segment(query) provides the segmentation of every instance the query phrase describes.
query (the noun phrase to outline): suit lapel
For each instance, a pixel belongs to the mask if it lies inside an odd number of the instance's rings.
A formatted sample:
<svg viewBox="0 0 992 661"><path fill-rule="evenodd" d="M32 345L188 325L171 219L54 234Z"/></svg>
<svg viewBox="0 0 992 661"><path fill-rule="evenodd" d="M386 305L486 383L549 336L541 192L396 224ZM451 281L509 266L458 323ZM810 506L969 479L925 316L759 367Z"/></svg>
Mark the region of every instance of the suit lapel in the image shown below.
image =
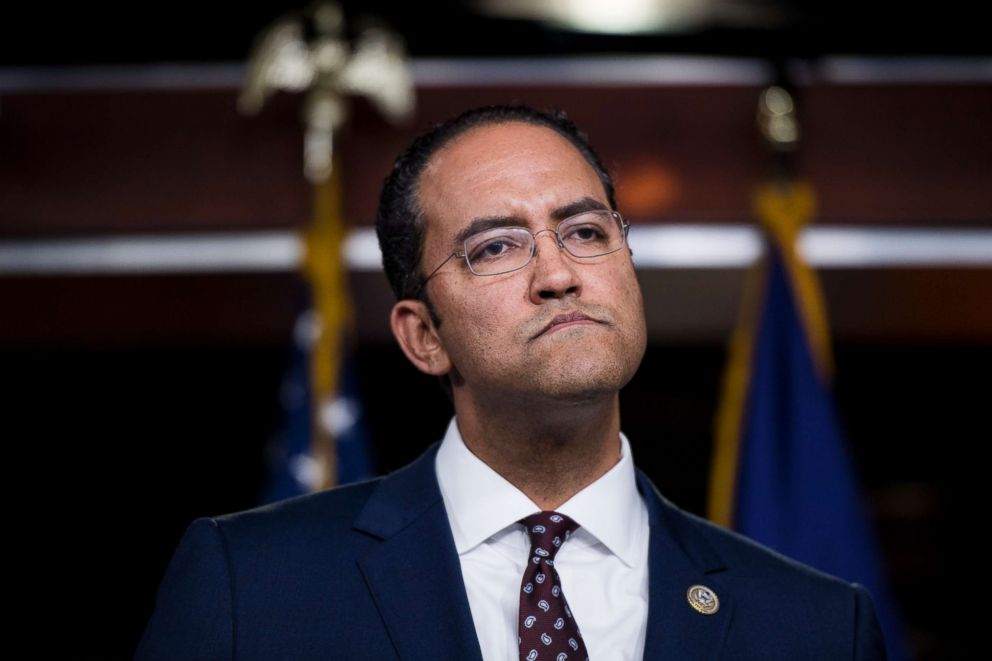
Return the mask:
<svg viewBox="0 0 992 661"><path fill-rule="evenodd" d="M358 563L401 660L448 658L482 661L459 562L434 470L436 443L419 460L382 480L354 524L354 528L381 540ZM648 478L637 470L637 484L648 510L650 526L649 559L649 609L644 659L718 659L728 631L734 608L733 596L719 578L728 567L685 514L659 494ZM719 610L707 616L692 608L686 593L695 584L709 588L719 599Z"/></svg>
<svg viewBox="0 0 992 661"><path fill-rule="evenodd" d="M438 447L436 443L416 462L384 479L373 494L353 526L382 540L366 556L359 560L359 565L400 658L404 660L450 658L483 661L447 516L436 479L434 459Z"/></svg>
<svg viewBox="0 0 992 661"><path fill-rule="evenodd" d="M733 596L720 580L719 574L728 568L709 543L703 538L683 512L661 496L643 473L637 471L638 487L648 508L650 525L649 560L649 609L644 659L715 659L719 657L731 622L734 606ZM702 614L690 605L688 590L695 585L705 586L717 596L720 607L712 614Z"/></svg>

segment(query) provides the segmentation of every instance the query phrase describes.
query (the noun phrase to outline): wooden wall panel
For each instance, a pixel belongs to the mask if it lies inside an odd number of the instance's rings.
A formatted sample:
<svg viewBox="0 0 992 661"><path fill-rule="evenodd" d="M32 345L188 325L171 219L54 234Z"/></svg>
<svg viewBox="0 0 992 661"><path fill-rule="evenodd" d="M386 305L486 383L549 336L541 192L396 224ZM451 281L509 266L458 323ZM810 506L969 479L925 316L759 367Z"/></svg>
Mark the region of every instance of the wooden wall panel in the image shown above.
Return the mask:
<svg viewBox="0 0 992 661"><path fill-rule="evenodd" d="M301 174L302 144L298 96L281 95L256 118L244 118L235 112L235 90L141 91L7 94L0 117L0 235L233 229L298 226L308 221L310 198ZM763 174L765 161L752 129L757 88L744 86L650 88L426 88L418 91L418 115L407 128L393 128L359 100L340 140L346 182L345 211L354 224L371 224L381 183L399 149L422 128L474 104L520 100L542 107L560 105L585 129L618 179L621 205L636 220L659 222L743 221L748 218L750 189ZM798 166L818 186L821 219L833 223L992 225L987 195L992 186L992 85L889 86L815 85L803 91L802 126L805 138Z"/></svg>
<svg viewBox="0 0 992 661"><path fill-rule="evenodd" d="M164 233L304 227L310 215L310 192L301 172L300 97L280 93L256 118L241 117L235 110L236 89L149 89L6 93L0 102L0 238L59 237L111 233ZM757 87L747 85L639 87L608 86L424 87L417 90L418 114L406 127L391 127L363 101L353 103L352 116L339 141L344 171L344 211L349 223L371 224L381 184L397 152L422 128L475 104L517 101L564 108L589 135L618 179L620 207L636 222L747 222L751 187L762 177L766 162L752 128ZM818 188L821 221L840 224L992 227L992 85L813 85L801 90L802 150L797 163ZM246 339L285 337L302 296L295 273L274 275L0 278L1 341L23 343L85 339L107 341L229 337ZM838 337L925 341L992 340L989 268L831 270L823 273L833 326ZM650 327L654 340L717 340L727 335L740 292L741 271L711 270L642 272ZM389 340L384 318L391 301L382 273L352 275L359 334L364 338Z"/></svg>

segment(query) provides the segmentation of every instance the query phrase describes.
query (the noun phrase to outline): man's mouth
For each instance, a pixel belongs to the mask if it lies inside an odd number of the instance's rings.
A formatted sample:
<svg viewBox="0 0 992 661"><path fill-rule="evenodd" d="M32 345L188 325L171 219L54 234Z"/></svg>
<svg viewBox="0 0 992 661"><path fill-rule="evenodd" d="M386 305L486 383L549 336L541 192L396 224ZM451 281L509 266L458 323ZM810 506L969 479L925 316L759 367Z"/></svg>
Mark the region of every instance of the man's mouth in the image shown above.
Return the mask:
<svg viewBox="0 0 992 661"><path fill-rule="evenodd" d="M582 324L593 324L600 323L598 320L594 319L583 313L576 311L570 313L562 314L555 316L538 334L534 336L535 338L565 327Z"/></svg>

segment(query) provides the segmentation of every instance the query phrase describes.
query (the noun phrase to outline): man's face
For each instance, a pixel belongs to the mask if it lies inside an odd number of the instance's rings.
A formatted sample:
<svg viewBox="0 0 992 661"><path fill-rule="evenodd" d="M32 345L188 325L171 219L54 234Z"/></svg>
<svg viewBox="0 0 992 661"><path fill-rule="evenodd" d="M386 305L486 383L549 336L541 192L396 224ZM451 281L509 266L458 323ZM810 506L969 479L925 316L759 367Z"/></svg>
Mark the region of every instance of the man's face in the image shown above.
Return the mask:
<svg viewBox="0 0 992 661"><path fill-rule="evenodd" d="M463 259L451 259L429 282L426 290L442 323L436 332L450 365L457 407L459 397L491 397L532 402L539 399L581 401L618 391L633 375L645 351L646 333L641 293L627 247L607 255L579 260L558 247L552 231L537 235L537 253L525 268L501 275L479 276L470 273ZM427 273L462 245L456 237L475 219L512 216L533 232L555 228L569 204L610 209L605 192L594 170L572 144L551 129L521 122L478 127L456 138L434 156L419 179L419 200L426 222L422 263ZM589 318L547 326L568 313L579 313Z"/></svg>

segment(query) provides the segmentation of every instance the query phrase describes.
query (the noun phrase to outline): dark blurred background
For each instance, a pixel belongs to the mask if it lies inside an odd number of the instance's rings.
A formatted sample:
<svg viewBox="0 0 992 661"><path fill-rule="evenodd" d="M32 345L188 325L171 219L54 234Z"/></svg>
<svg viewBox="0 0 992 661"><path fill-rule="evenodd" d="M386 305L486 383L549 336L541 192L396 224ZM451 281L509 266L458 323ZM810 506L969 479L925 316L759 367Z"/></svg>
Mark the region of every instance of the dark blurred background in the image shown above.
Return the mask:
<svg viewBox="0 0 992 661"><path fill-rule="evenodd" d="M108 7L25 5L4 8L0 28L0 434L7 446L9 526L18 617L47 631L33 646L65 658L129 659L152 608L156 586L184 529L196 517L244 509L261 503L273 440L283 422L280 393L291 358L294 322L309 302L306 284L293 264L215 269L57 267L29 267L17 255L107 238L220 237L267 231L284 236L310 222L312 192L302 173L301 95L280 93L254 118L238 114L235 104L254 37L296 3L173 3ZM754 129L756 98L765 85L786 75L795 88L803 134L795 166L818 189L820 225L929 232L968 230L988 247L992 228L992 61L986 28L973 4L956 1L916 7L858 2L712 2L714 11L637 34L598 34L482 12L482 5L450 0L434 3L344 2L349 22L373 14L402 35L413 64L417 109L412 122L395 127L359 98L338 138L345 219L367 237L381 182L398 151L422 128L476 104L513 101L564 108L586 132L618 179L620 205L638 229L751 223L749 195L768 168ZM977 645L982 631L971 625L973 574L960 571L979 559L984 469L978 452L989 439L989 378L992 368L992 254L976 259L942 257L910 263L845 262L820 268L836 353L835 397L917 659L960 658ZM729 337L742 291L744 264L646 261L641 269L651 342L641 370L622 395L624 428L639 464L671 500L691 511L704 514L713 427ZM375 265L353 263L349 275L356 327L350 344L375 470L386 473L408 462L441 436L451 413L441 389L410 366L392 342L386 321L392 295Z"/></svg>

